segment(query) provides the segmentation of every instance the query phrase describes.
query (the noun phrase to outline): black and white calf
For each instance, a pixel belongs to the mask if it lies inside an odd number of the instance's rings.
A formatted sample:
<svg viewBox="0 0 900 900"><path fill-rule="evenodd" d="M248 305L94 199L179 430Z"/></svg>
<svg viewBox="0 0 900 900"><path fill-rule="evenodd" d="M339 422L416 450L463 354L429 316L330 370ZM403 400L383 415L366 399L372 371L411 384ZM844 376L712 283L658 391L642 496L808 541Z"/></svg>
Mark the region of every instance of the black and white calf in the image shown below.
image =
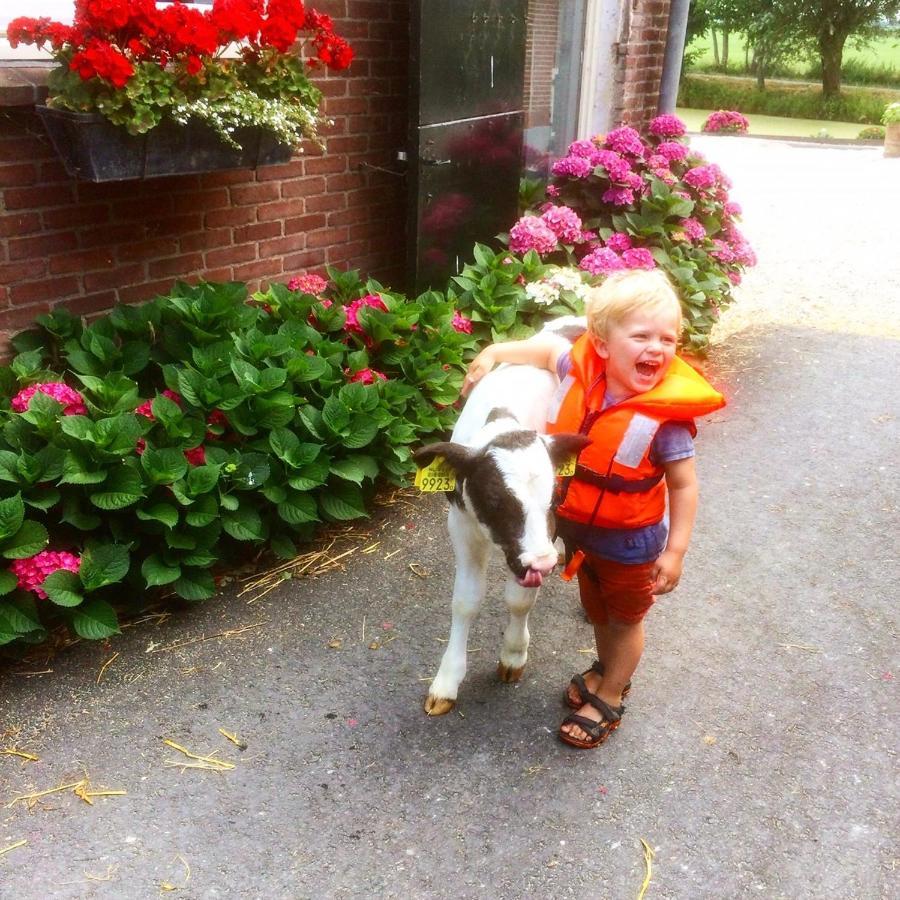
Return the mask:
<svg viewBox="0 0 900 900"><path fill-rule="evenodd" d="M441 455L456 472L457 484L451 496L448 527L456 561L450 638L424 707L429 715L442 715L453 708L466 669L468 630L485 594L487 565L494 545L502 550L509 570L504 594L510 617L503 639L497 673L504 682L518 681L526 664L529 641L528 618L543 578L553 570L559 556L554 546L552 503L556 468L588 442L586 436L574 434L549 436L544 434L547 409L559 382L554 374L531 366L501 366L479 381L472 392L448 442L429 445L415 455L422 465Z"/></svg>

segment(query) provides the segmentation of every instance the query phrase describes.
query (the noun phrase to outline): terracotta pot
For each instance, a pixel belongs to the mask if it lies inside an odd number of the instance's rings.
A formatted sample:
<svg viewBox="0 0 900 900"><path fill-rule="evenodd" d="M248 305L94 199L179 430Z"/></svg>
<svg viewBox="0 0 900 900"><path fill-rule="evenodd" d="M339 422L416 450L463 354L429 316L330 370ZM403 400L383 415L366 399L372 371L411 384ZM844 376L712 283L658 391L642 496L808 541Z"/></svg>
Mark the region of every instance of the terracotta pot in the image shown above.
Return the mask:
<svg viewBox="0 0 900 900"><path fill-rule="evenodd" d="M884 145L884 157L900 157L900 122L895 122L886 125Z"/></svg>

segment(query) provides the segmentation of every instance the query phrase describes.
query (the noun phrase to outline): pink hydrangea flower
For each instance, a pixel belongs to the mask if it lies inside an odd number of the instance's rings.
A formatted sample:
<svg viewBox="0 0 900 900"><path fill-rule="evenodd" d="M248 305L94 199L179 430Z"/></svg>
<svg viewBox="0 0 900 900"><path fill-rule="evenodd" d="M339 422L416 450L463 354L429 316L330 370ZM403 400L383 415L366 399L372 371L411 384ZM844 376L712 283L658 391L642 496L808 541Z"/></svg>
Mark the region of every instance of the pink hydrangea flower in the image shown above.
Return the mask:
<svg viewBox="0 0 900 900"><path fill-rule="evenodd" d="M606 171L610 180L614 182L624 182L632 170L630 162L618 153L611 150L599 150L595 156L595 165L601 165Z"/></svg>
<svg viewBox="0 0 900 900"><path fill-rule="evenodd" d="M622 253L627 250L632 248L633 245L631 237L626 233L620 232L615 232L606 240L605 245L609 248L617 253Z"/></svg>
<svg viewBox="0 0 900 900"><path fill-rule="evenodd" d="M510 231L509 242L510 250L515 253L525 253L532 249L541 255L551 252L556 249L557 241L556 235L543 220L535 216L524 216L515 223Z"/></svg>
<svg viewBox="0 0 900 900"><path fill-rule="evenodd" d="M63 414L67 416L72 415L87 415L87 409L80 394L62 382L49 382L29 386L18 392L11 400L11 406L14 411L21 413L28 410L32 397L39 392L52 398L63 405Z"/></svg>
<svg viewBox="0 0 900 900"><path fill-rule="evenodd" d="M686 158L689 149L683 144L673 141L667 141L660 144L656 147L655 153L666 158L669 162L680 161Z"/></svg>
<svg viewBox="0 0 900 900"><path fill-rule="evenodd" d="M34 593L41 599L47 599L48 595L40 586L48 576L59 570L64 570L77 573L80 567L81 558L69 552L45 550L29 558L16 560L12 564L10 569L17 579L18 587Z"/></svg>
<svg viewBox="0 0 900 900"><path fill-rule="evenodd" d="M612 250L607 247L602 247L594 250L581 259L578 267L595 275L606 275L614 271L625 268L622 258Z"/></svg>
<svg viewBox="0 0 900 900"><path fill-rule="evenodd" d="M455 310L451 324L454 330L461 333L470 334L472 333L472 324L471 320L462 315L459 310Z"/></svg>
<svg viewBox="0 0 900 900"><path fill-rule="evenodd" d="M144 416L152 421L156 421L152 411L152 400L149 400L139 406L134 410L135 414ZM161 396L168 398L180 406L182 405L182 397L177 393L168 389L162 391Z"/></svg>
<svg viewBox="0 0 900 900"><path fill-rule="evenodd" d="M560 192L558 187L551 184L547 186L546 191L546 195L554 199L560 197Z"/></svg>
<svg viewBox="0 0 900 900"><path fill-rule="evenodd" d="M680 223L685 233L691 241L697 242L703 240L707 234L705 227L696 218L683 218Z"/></svg>
<svg viewBox="0 0 900 900"><path fill-rule="evenodd" d="M146 450L146 440L142 437L137 439L135 447L135 451L138 456L142 456Z"/></svg>
<svg viewBox="0 0 900 900"><path fill-rule="evenodd" d="M377 380L387 381L387 377L382 373L370 368L366 368L357 372L349 378L351 383L373 384Z"/></svg>
<svg viewBox="0 0 900 900"><path fill-rule="evenodd" d="M586 139L573 141L569 146L567 151L567 155L591 159L597 148L593 141Z"/></svg>
<svg viewBox="0 0 900 900"><path fill-rule="evenodd" d="M740 285L742 279L740 274L729 270L726 274L729 280L732 284L736 286Z"/></svg>
<svg viewBox="0 0 900 900"><path fill-rule="evenodd" d="M354 332L361 335L365 334L364 330L360 324L358 318L359 310L364 307L369 307L383 311L387 311L387 307L379 296L371 294L357 299L343 307L346 314L346 319L344 327L346 331Z"/></svg>
<svg viewBox="0 0 900 900"><path fill-rule="evenodd" d="M729 201L724 204L724 211L727 216L733 217L742 215L742 208L740 204L732 201Z"/></svg>
<svg viewBox="0 0 900 900"><path fill-rule="evenodd" d="M689 170L684 174L683 179L686 183L697 190L707 190L716 186L718 179L718 170L716 166L709 165L695 167Z"/></svg>
<svg viewBox="0 0 900 900"><path fill-rule="evenodd" d="M644 156L644 145L637 131L629 126L623 126L610 132L606 135L605 146L609 149L619 153L626 153L639 158Z"/></svg>
<svg viewBox="0 0 900 900"><path fill-rule="evenodd" d="M596 232L588 230L582 231L577 240L576 243L587 243L596 240L597 236Z"/></svg>
<svg viewBox="0 0 900 900"><path fill-rule="evenodd" d="M198 446L184 451L185 458L190 465L195 466L204 465L206 460L205 455L205 449L202 444Z"/></svg>
<svg viewBox="0 0 900 900"><path fill-rule="evenodd" d="M667 168L657 168L652 170L652 174L658 179L671 186L677 182L676 176Z"/></svg>
<svg viewBox="0 0 900 900"><path fill-rule="evenodd" d="M612 204L618 206L626 206L634 203L634 194L631 188L624 187L611 187L603 193L602 198L603 202Z"/></svg>
<svg viewBox="0 0 900 900"><path fill-rule="evenodd" d="M664 114L653 119L649 125L649 134L659 137L678 137L683 136L686 132L686 126L677 116L669 114Z"/></svg>
<svg viewBox="0 0 900 900"><path fill-rule="evenodd" d="M711 256L724 263L730 263L735 261L736 257L731 247L726 242L719 239L713 239L714 248L710 252Z"/></svg>
<svg viewBox="0 0 900 900"><path fill-rule="evenodd" d="M552 167L552 174L558 176L568 176L578 178L587 178L592 174L594 166L592 165L591 161L583 157L573 156L569 156L555 162Z"/></svg>
<svg viewBox="0 0 900 900"><path fill-rule="evenodd" d="M582 231L582 221L575 211L565 206L552 206L542 214L541 219L555 235L560 242L567 244L574 244L579 238Z"/></svg>
<svg viewBox="0 0 900 900"><path fill-rule="evenodd" d="M327 286L327 280L321 276L313 273L307 273L303 275L294 277L289 280L288 285L289 290L294 291L298 291L315 296L317 296L323 292Z"/></svg>
<svg viewBox="0 0 900 900"><path fill-rule="evenodd" d="M625 251L622 255L622 260L626 268L633 269L652 269L656 267L656 263L650 251L645 248L633 248Z"/></svg>
<svg viewBox="0 0 900 900"><path fill-rule="evenodd" d="M667 158L658 153L654 153L647 157L646 163L649 168L654 169L666 169L669 162Z"/></svg>

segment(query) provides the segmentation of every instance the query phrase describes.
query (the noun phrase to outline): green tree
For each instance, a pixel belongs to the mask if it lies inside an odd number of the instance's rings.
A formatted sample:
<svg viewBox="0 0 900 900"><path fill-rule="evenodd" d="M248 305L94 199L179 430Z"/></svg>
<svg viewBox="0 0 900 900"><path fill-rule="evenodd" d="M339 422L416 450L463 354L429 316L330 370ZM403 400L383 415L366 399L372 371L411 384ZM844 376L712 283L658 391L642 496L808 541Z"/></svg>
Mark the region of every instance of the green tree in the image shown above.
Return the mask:
<svg viewBox="0 0 900 900"><path fill-rule="evenodd" d="M790 23L796 27L807 41L812 43L821 59L823 96L827 99L838 96L840 92L843 51L847 40L851 35L864 37L873 33L880 22L894 18L900 11L900 0L777 0L778 15L783 23Z"/></svg>

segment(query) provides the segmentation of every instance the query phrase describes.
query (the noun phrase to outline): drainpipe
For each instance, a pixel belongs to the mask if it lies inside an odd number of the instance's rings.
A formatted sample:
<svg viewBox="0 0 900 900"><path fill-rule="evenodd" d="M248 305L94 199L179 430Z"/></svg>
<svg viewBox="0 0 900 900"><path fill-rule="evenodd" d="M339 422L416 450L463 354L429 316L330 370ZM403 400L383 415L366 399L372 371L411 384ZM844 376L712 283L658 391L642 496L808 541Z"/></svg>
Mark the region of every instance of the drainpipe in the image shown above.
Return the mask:
<svg viewBox="0 0 900 900"><path fill-rule="evenodd" d="M683 57L690 0L671 0L669 20L660 89L658 112L662 114L672 114L675 110Z"/></svg>

